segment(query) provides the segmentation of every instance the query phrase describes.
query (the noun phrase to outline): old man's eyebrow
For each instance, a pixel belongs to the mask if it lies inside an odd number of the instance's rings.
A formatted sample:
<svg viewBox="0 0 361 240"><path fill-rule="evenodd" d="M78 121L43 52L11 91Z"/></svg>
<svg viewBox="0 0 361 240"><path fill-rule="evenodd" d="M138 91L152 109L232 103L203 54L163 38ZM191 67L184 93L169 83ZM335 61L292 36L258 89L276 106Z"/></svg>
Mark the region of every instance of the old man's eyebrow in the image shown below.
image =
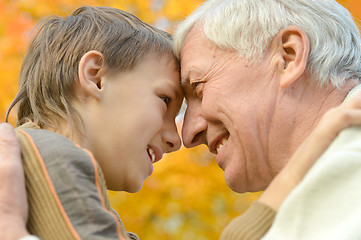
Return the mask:
<svg viewBox="0 0 361 240"><path fill-rule="evenodd" d="M196 68L190 68L188 72L186 72L186 73L181 79L181 84L182 88L189 87L190 85L190 78L194 79L196 78L198 79L201 75Z"/></svg>
<svg viewBox="0 0 361 240"><path fill-rule="evenodd" d="M189 86L189 71L186 75L181 78L181 80L180 84L182 88L187 87L185 86Z"/></svg>

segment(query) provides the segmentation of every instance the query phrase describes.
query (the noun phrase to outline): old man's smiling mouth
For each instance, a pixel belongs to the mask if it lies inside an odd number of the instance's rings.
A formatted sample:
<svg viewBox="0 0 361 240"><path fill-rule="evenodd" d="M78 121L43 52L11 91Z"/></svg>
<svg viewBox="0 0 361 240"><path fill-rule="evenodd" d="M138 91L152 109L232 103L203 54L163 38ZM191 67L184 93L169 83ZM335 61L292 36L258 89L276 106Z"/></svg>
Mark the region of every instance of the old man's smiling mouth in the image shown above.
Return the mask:
<svg viewBox="0 0 361 240"><path fill-rule="evenodd" d="M210 146L210 151L215 154L218 154L221 150L228 140L229 137L229 133L226 133L228 134L223 135L215 140Z"/></svg>
<svg viewBox="0 0 361 240"><path fill-rule="evenodd" d="M216 147L216 154L218 154L221 149L222 149L224 145L227 141L229 139L223 138L219 141L219 142Z"/></svg>

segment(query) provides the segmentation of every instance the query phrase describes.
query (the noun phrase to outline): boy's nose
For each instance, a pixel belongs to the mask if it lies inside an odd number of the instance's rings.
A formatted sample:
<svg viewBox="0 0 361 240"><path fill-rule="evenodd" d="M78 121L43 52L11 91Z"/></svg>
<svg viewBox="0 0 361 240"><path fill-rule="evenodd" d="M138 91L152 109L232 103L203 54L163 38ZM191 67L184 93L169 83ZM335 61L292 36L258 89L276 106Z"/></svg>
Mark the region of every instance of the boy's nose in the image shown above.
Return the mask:
<svg viewBox="0 0 361 240"><path fill-rule="evenodd" d="M166 148L165 151L167 153L172 152L178 150L181 146L181 140L177 130L176 124L174 122L172 125L163 132L163 140L166 146L164 147Z"/></svg>

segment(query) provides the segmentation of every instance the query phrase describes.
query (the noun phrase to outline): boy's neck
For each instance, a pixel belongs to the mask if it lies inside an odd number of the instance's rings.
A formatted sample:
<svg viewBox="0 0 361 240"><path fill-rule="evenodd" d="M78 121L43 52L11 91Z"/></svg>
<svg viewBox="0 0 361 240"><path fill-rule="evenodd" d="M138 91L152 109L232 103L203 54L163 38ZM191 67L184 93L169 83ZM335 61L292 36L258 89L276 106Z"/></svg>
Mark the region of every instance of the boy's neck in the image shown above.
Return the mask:
<svg viewBox="0 0 361 240"><path fill-rule="evenodd" d="M74 143L78 145L83 146L83 138L81 137L82 135L79 131L78 129L73 127L72 129L69 128L67 123L62 122L58 122L60 123L57 123L52 126L44 126L43 129L59 134L64 136L70 140Z"/></svg>

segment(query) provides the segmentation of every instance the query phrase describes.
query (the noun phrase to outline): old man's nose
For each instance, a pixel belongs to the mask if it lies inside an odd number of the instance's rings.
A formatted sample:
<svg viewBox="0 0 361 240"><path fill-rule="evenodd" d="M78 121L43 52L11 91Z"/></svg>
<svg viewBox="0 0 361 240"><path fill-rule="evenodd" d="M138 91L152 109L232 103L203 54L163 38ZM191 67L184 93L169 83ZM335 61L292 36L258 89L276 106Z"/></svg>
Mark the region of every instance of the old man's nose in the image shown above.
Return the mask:
<svg viewBox="0 0 361 240"><path fill-rule="evenodd" d="M200 111L197 111L197 109L188 106L188 107L185 114L184 119L182 130L182 137L184 146L188 148L194 147L201 144L206 144L206 142L207 121L201 116Z"/></svg>

